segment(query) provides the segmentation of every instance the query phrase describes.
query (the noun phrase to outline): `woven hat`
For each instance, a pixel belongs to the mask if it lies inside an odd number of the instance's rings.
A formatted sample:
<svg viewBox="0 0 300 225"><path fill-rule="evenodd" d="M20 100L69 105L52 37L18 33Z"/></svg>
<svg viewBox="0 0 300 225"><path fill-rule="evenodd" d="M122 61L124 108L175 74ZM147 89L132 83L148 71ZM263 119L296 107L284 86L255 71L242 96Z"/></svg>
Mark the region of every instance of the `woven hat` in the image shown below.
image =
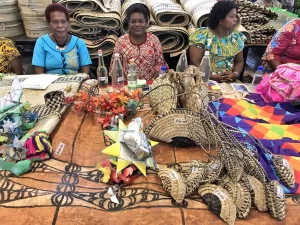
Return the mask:
<svg viewBox="0 0 300 225"><path fill-rule="evenodd" d="M151 9L151 11L155 19L157 25L162 26L166 26L173 27L171 26L178 27L182 27L187 26L190 22L190 18L188 14L183 10L182 6L175 1L171 0L159 1L161 0L152 0L150 1L146 1L148 5Z"/></svg>
<svg viewBox="0 0 300 225"><path fill-rule="evenodd" d="M288 161L281 155L276 155L278 156L274 156L273 162L275 170L278 176L284 184L288 187L292 189L295 187L295 181L294 170L290 165Z"/></svg>
<svg viewBox="0 0 300 225"><path fill-rule="evenodd" d="M250 186L250 191L251 195L252 203L258 210L259 211L268 211L267 201L266 196L266 192L264 184L262 184L259 180L252 176L248 175L247 174L247 178L249 182Z"/></svg>
<svg viewBox="0 0 300 225"><path fill-rule="evenodd" d="M152 25L151 25L147 31L151 32L156 35L159 39L161 43L164 53L171 53L171 56L175 56L181 54L181 51L187 49L189 45L189 43L188 39L189 35L187 29L184 27L163 27Z"/></svg>
<svg viewBox="0 0 300 225"><path fill-rule="evenodd" d="M208 207L208 209L212 211L213 212L227 223L227 224L232 225L235 223L236 217L236 206L233 200L227 191L223 188L219 186L212 184L205 184L207 185L200 186L198 190L199 195L200 195L204 202Z"/></svg>
<svg viewBox="0 0 300 225"><path fill-rule="evenodd" d="M227 178L220 184L224 189L228 191L228 192L232 198L236 205L237 211L237 217L242 218L246 218L248 215L250 211L251 205L251 195L250 191L245 183L241 181L238 183L234 183L231 179Z"/></svg>
<svg viewBox="0 0 300 225"><path fill-rule="evenodd" d="M45 94L44 98L45 100L45 104L50 108L58 108L64 104L65 96L64 98L64 93L61 91L51 91L53 92L48 92L50 93Z"/></svg>
<svg viewBox="0 0 300 225"><path fill-rule="evenodd" d="M285 218L286 202L285 194L280 184L276 180L272 180L270 183L266 184L267 203L268 207L269 210L272 216L277 219L282 220Z"/></svg>
<svg viewBox="0 0 300 225"><path fill-rule="evenodd" d="M158 174L161 180L163 188L168 192L177 203L181 204L183 201L185 197L186 193L186 185L182 177L178 172L173 169L167 168L163 169L161 169Z"/></svg>

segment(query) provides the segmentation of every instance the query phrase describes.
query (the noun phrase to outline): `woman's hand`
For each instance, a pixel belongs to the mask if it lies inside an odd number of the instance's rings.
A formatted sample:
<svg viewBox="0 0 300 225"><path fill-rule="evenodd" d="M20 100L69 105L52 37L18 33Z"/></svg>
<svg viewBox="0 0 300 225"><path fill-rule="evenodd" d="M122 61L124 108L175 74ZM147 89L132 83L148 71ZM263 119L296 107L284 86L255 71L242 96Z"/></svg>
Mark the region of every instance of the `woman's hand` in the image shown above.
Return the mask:
<svg viewBox="0 0 300 225"><path fill-rule="evenodd" d="M210 79L216 81L220 83L224 82L223 79L223 73L221 74L215 74L210 76Z"/></svg>
<svg viewBox="0 0 300 225"><path fill-rule="evenodd" d="M222 80L224 81L222 82L230 83L235 81L236 80L236 76L233 72L229 71L227 72L225 72Z"/></svg>

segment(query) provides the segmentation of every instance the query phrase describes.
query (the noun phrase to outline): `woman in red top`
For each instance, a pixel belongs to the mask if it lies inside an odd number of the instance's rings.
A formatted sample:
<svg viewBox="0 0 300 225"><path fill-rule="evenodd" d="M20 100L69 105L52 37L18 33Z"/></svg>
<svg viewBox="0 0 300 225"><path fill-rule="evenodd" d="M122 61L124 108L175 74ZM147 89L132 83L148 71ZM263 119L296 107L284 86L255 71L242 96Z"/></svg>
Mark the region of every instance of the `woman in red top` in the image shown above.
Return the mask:
<svg viewBox="0 0 300 225"><path fill-rule="evenodd" d="M162 66L167 66L165 61L163 57L163 53L161 45L159 39L154 34L146 32L149 24L149 12L145 5L137 3L138 4L134 4L127 9L127 18L129 26L129 33L122 35L118 40L115 45L113 54L118 53L124 70L124 75L127 80L128 65L130 59L134 59L137 67L137 75L139 79L152 80L157 77ZM111 63L110 72L112 67L113 57Z"/></svg>
<svg viewBox="0 0 300 225"><path fill-rule="evenodd" d="M282 27L274 36L272 40L269 44L263 57L263 60L270 66L272 70L276 70L279 65L289 63L293 63L300 64L300 19L293 19Z"/></svg>

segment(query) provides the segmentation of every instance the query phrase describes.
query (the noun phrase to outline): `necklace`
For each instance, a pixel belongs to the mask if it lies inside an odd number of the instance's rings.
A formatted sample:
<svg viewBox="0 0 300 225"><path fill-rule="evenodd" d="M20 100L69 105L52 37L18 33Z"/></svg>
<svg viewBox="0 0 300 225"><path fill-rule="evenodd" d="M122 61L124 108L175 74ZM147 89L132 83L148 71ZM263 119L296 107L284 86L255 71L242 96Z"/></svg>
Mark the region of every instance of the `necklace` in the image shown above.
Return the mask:
<svg viewBox="0 0 300 225"><path fill-rule="evenodd" d="M67 45L68 37L70 36L67 36L66 40L63 45L60 45L56 39L53 33L52 35L56 43L57 44L56 49L60 51L64 51L66 49Z"/></svg>

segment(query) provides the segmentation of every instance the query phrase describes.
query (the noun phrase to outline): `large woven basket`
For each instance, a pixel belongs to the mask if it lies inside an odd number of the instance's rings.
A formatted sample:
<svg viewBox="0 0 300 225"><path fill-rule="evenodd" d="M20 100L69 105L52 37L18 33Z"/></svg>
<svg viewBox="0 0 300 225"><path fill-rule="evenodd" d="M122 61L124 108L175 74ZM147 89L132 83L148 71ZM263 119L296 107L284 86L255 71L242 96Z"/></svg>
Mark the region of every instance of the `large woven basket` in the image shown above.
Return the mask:
<svg viewBox="0 0 300 225"><path fill-rule="evenodd" d="M18 21L14 21L8 22L0 23L0 32L2 37L10 38L11 37L19 36L23 34L24 34L24 30L23 25L21 20L16 20Z"/></svg>

